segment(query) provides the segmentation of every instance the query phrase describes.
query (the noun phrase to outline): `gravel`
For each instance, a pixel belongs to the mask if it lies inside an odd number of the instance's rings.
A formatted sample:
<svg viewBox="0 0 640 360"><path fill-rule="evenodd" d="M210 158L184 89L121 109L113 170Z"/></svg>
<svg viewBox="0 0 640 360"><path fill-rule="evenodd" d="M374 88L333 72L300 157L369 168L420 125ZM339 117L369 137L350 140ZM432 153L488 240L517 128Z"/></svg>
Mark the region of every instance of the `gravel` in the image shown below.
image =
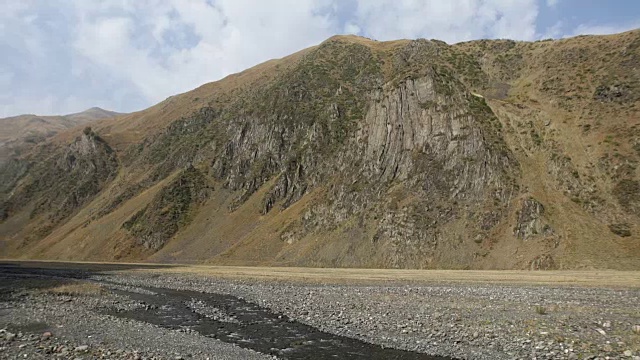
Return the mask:
<svg viewBox="0 0 640 360"><path fill-rule="evenodd" d="M569 287L443 284L433 285L303 285L294 283L220 280L194 275L147 276L146 275L99 277L115 282L139 286L154 286L233 295L258 304L325 331L395 348L467 359L625 359L640 360L640 336L634 333L634 327L640 325L640 290Z"/></svg>
<svg viewBox="0 0 640 360"><path fill-rule="evenodd" d="M640 360L640 335L636 331L640 325L640 290L535 286L516 286L448 284L314 285L294 283L214 279L198 275L119 274L95 275L90 278L108 288L118 288L146 292L139 287L159 287L231 295L256 303L273 311L327 332L359 339L383 346L465 359L623 359ZM270 357L188 331L169 330L144 323L101 314L104 309L132 309L147 306L113 293L96 296L76 296L52 295L35 289L12 293L8 301L0 302L0 342L0 358L50 358L173 359L179 358L216 359L257 359ZM198 313L229 322L236 320L230 315L199 302L189 304ZM48 324L47 328L33 330L34 324Z"/></svg>
<svg viewBox="0 0 640 360"><path fill-rule="evenodd" d="M105 309L131 309L145 306L114 294L103 294L99 296L78 296L52 295L37 290L15 293L9 301L0 303L0 341L0 359L49 359L53 358L68 359L212 359L271 359L273 358L230 344L202 336L197 333L165 329L148 324L101 314Z"/></svg>

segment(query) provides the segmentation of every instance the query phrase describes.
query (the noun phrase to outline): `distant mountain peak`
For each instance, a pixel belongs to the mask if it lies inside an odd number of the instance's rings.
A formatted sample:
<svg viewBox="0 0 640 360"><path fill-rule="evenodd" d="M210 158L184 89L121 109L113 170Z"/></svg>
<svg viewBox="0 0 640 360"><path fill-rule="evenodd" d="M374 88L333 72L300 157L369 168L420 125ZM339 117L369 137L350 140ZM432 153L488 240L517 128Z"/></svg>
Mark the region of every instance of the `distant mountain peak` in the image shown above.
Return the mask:
<svg viewBox="0 0 640 360"><path fill-rule="evenodd" d="M99 107L92 107L80 112L67 115L63 115L66 117L85 116L89 116L96 119L93 120L111 117L116 116L122 114L117 112L106 110Z"/></svg>
<svg viewBox="0 0 640 360"><path fill-rule="evenodd" d="M45 116L29 114L0 119L2 126L0 126L0 166L11 158L28 151L36 144L42 142L58 133L74 127L88 124L94 121L111 118L122 114L97 107L93 107L78 113L63 115Z"/></svg>

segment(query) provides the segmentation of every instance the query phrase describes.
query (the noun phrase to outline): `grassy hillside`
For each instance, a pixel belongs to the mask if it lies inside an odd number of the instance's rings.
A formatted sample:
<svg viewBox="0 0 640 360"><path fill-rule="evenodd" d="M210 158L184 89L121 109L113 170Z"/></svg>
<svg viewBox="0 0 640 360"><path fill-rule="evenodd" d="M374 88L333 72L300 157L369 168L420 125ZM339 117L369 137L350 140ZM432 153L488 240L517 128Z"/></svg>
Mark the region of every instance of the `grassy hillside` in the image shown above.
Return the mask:
<svg viewBox="0 0 640 360"><path fill-rule="evenodd" d="M55 135L68 129L84 125L93 121L114 117L121 114L95 107L85 111L73 114L57 116L40 116L31 114L5 118L0 119L0 166L11 159L27 154L35 145L43 142Z"/></svg>
<svg viewBox="0 0 640 360"><path fill-rule="evenodd" d="M607 268L640 269L640 186L637 165L640 155L639 87L640 31L608 36L585 36L554 41L525 42L485 40L450 45L434 40L379 42L352 36L339 36L285 58L274 60L167 100L147 110L92 123L91 137L77 129L61 133L39 147L26 161L42 165L9 168L12 184L0 190L4 220L0 224L0 248L8 257L103 260L138 260L226 264L410 268L555 269ZM58 159L63 155L80 170L60 174ZM74 194L73 201L52 194L51 190ZM43 217L52 225L42 230Z"/></svg>

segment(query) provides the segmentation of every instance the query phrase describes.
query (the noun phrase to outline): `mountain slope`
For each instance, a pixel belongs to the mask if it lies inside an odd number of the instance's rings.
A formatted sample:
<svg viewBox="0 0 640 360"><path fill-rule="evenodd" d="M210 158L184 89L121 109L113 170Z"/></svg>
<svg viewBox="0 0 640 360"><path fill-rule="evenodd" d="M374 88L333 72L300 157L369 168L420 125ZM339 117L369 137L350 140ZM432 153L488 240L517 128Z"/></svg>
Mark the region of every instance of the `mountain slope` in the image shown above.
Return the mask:
<svg viewBox="0 0 640 360"><path fill-rule="evenodd" d="M534 43L484 40L453 45L427 40L380 42L352 36L336 36L319 45L173 97L145 111L94 123L91 133L65 132L39 148L29 160L41 165L32 168L2 196L3 221L0 225L1 248L7 256L67 259L123 259L230 264L436 268L640 268L640 189L636 167L640 154L638 70L640 31L604 37L586 37Z"/></svg>
<svg viewBox="0 0 640 360"><path fill-rule="evenodd" d="M121 114L109 111L95 107L79 113L59 116L51 116L23 115L0 119L0 165L12 158L28 152L34 145L42 142L60 132L75 127L80 126L93 121L113 117Z"/></svg>

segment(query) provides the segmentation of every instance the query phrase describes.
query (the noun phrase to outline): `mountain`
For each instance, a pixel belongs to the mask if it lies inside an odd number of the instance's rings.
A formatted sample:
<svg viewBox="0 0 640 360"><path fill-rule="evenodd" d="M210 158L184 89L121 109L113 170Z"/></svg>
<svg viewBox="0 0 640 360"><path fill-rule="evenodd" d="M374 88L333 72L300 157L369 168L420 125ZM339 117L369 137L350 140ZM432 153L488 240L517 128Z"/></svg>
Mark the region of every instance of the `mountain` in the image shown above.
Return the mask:
<svg viewBox="0 0 640 360"><path fill-rule="evenodd" d="M80 126L92 121L113 117L121 114L95 107L82 112L68 115L58 116L39 116L30 114L0 119L0 164L4 163L13 157L17 157L29 151L34 145L42 142L60 132L75 127Z"/></svg>
<svg viewBox="0 0 640 360"><path fill-rule="evenodd" d="M353 36L338 36L282 59L273 60L186 93L171 97L149 109L93 123L90 129L71 129L55 135L21 160L26 171L5 170L8 180L0 195L0 249L5 257L262 265L416 268L533 269L640 268L640 187L638 165L640 158L640 30L609 36L581 36L569 39L528 42L481 40L450 45L436 40L404 40L381 42Z"/></svg>

